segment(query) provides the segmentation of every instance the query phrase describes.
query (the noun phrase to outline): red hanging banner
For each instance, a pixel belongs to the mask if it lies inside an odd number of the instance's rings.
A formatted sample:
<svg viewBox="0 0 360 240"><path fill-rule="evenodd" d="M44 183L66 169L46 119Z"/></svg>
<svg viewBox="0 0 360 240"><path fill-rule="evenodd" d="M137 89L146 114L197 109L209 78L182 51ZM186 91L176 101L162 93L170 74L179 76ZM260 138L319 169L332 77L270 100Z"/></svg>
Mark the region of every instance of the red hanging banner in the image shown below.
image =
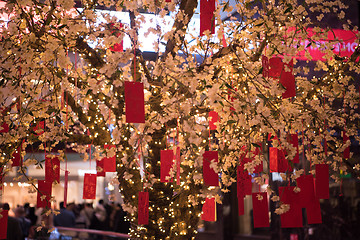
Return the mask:
<svg viewBox="0 0 360 240"><path fill-rule="evenodd" d="M96 160L96 164L97 176L100 177L105 177L104 164L104 158L103 158L99 160Z"/></svg>
<svg viewBox="0 0 360 240"><path fill-rule="evenodd" d="M321 224L322 222L322 218L320 204L319 199L314 199L314 200L306 209L307 218L308 224Z"/></svg>
<svg viewBox="0 0 360 240"><path fill-rule="evenodd" d="M33 127L33 130L37 136L38 136L44 133L45 127L45 122L44 120L39 122L36 124L37 125Z"/></svg>
<svg viewBox="0 0 360 240"><path fill-rule="evenodd" d="M0 239L7 239L8 216L8 210L4 210L0 211Z"/></svg>
<svg viewBox="0 0 360 240"><path fill-rule="evenodd" d="M215 111L210 111L209 114L209 126L210 130L216 130L217 128L218 117L218 113Z"/></svg>
<svg viewBox="0 0 360 240"><path fill-rule="evenodd" d="M292 60L287 64L283 64L283 67L281 72L280 81L281 85L285 88L285 92L283 93L282 94L283 99L284 99L297 96L296 95L296 93L295 78L293 72L293 60Z"/></svg>
<svg viewBox="0 0 360 240"><path fill-rule="evenodd" d="M343 153L343 157L346 159L349 159L350 157L350 147L346 147ZM346 131L341 132L343 133L343 144L345 144L349 139L349 138L346 133Z"/></svg>
<svg viewBox="0 0 360 240"><path fill-rule="evenodd" d="M170 171L173 166L174 154L173 150L161 150L160 157L160 165L161 163L160 169L161 167L160 176L160 182L169 182L171 181L170 176Z"/></svg>
<svg viewBox="0 0 360 240"><path fill-rule="evenodd" d="M67 205L67 201L68 185L68 179L69 171L66 170L65 172L64 181L64 205L65 209Z"/></svg>
<svg viewBox="0 0 360 240"><path fill-rule="evenodd" d="M12 167L21 166L22 164L22 153L21 155L22 149L22 144L13 152L12 157Z"/></svg>
<svg viewBox="0 0 360 240"><path fill-rule="evenodd" d="M51 208L51 202L50 202L52 190L52 183L44 180L38 180L38 184L37 201L37 208Z"/></svg>
<svg viewBox="0 0 360 240"><path fill-rule="evenodd" d="M293 163L299 163L299 147L298 138L298 134L289 134L289 141L292 145L292 146L296 148L296 153L293 159L292 160Z"/></svg>
<svg viewBox="0 0 360 240"><path fill-rule="evenodd" d="M84 176L84 180L83 195L83 199L95 199L96 197L96 174L91 174L85 173Z"/></svg>
<svg viewBox="0 0 360 240"><path fill-rule="evenodd" d="M116 153L114 150L113 156L108 156L103 158L103 171L106 172L116 172ZM116 149L115 145L106 145L105 143L104 148L106 149L110 149L114 148ZM107 152L106 155L108 154Z"/></svg>
<svg viewBox="0 0 360 240"><path fill-rule="evenodd" d="M219 186L219 180L218 173L211 167L214 166L216 167L218 162L218 152L216 151L205 151L205 152L203 155L203 172L204 184L207 186Z"/></svg>
<svg viewBox="0 0 360 240"><path fill-rule="evenodd" d="M301 175L300 177L296 179L297 183L297 185L300 189L301 190L298 195L299 196L299 200L300 206L305 208L310 207L313 202L314 200L315 202L314 180L314 179L312 175Z"/></svg>
<svg viewBox="0 0 360 240"><path fill-rule="evenodd" d="M213 35L215 32L215 18L214 14L215 8L215 0L200 0L200 36L202 36L204 35L204 31L209 30Z"/></svg>
<svg viewBox="0 0 360 240"><path fill-rule="evenodd" d="M238 198L238 215L240 216L244 215L244 197L240 196L236 197Z"/></svg>
<svg viewBox="0 0 360 240"><path fill-rule="evenodd" d="M269 212L267 194L266 192L260 192L256 193L252 193L253 214L253 216L254 228L258 228L269 227L270 223L269 222Z"/></svg>
<svg viewBox="0 0 360 240"><path fill-rule="evenodd" d="M52 183L56 180L59 184L60 182L60 161L58 157L56 156L51 157L51 156L47 155L49 156L45 156L45 181L48 182Z"/></svg>
<svg viewBox="0 0 360 240"><path fill-rule="evenodd" d="M269 65L268 76L272 78L280 78L283 69L283 65L282 60L280 57L271 57L269 60Z"/></svg>
<svg viewBox="0 0 360 240"><path fill-rule="evenodd" d="M290 165L289 166L288 161L285 157L285 155L284 150L281 150L274 147L270 147L269 150L270 169L270 172L281 172L292 171L292 169Z"/></svg>
<svg viewBox="0 0 360 240"><path fill-rule="evenodd" d="M5 133L9 132L9 125L5 122L3 122L0 127L0 133Z"/></svg>
<svg viewBox="0 0 360 240"><path fill-rule="evenodd" d="M213 222L216 221L216 205L215 198L207 198L206 197L205 202L202 208L202 212L201 219L205 221Z"/></svg>
<svg viewBox="0 0 360 240"><path fill-rule="evenodd" d="M316 198L319 199L329 199L329 165L325 164L316 164L315 167L316 174L315 183L315 188Z"/></svg>
<svg viewBox="0 0 360 240"><path fill-rule="evenodd" d="M262 58L262 65L263 71L262 69L262 74L264 78L268 78L269 76L269 61L268 57L267 57L263 55Z"/></svg>
<svg viewBox="0 0 360 240"><path fill-rule="evenodd" d="M149 193L147 192L139 192L138 201L138 224L141 225L147 225L149 220Z"/></svg>
<svg viewBox="0 0 360 240"><path fill-rule="evenodd" d="M241 163L237 168L237 196L240 197L245 197L246 195L250 195L252 194L252 190L251 175L244 169L244 165Z"/></svg>
<svg viewBox="0 0 360 240"><path fill-rule="evenodd" d="M125 102L126 118L126 122L129 123L145 123L145 115L144 94L144 90L143 83L137 82L130 82L126 81L124 84L125 88Z"/></svg>
<svg viewBox="0 0 360 240"><path fill-rule="evenodd" d="M298 198L298 194L293 191L294 187L290 186L291 187L279 187L279 194L281 202L285 204L289 204L290 206L290 210L280 215L281 221L281 227L284 228L296 228L301 227L303 226L302 209L299 205L298 203L299 199Z"/></svg>

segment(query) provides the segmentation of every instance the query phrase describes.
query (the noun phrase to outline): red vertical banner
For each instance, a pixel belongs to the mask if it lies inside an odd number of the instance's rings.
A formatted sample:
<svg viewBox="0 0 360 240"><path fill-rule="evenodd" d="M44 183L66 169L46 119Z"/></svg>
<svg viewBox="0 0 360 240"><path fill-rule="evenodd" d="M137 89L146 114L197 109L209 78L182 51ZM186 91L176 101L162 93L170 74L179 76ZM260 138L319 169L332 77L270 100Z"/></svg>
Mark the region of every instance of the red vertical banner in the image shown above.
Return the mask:
<svg viewBox="0 0 360 240"><path fill-rule="evenodd" d="M315 194L317 199L329 199L329 165L325 164L316 164L315 167L316 176L315 181Z"/></svg>
<svg viewBox="0 0 360 240"><path fill-rule="evenodd" d="M138 224L141 225L147 225L149 220L149 193L147 192L139 192L138 201Z"/></svg>
<svg viewBox="0 0 360 240"><path fill-rule="evenodd" d="M260 192L256 193L252 193L253 214L254 229L255 228L269 227L270 223L269 222L269 212L267 194L266 192Z"/></svg>
<svg viewBox="0 0 360 240"><path fill-rule="evenodd" d="M210 130L216 130L217 128L218 117L218 113L215 111L210 111L209 114L209 126Z"/></svg>
<svg viewBox="0 0 360 240"><path fill-rule="evenodd" d="M290 134L289 137L289 141L292 145L292 146L296 148L296 153L293 159L292 160L293 163L299 163L299 149L298 134Z"/></svg>
<svg viewBox="0 0 360 240"><path fill-rule="evenodd" d="M165 183L171 181L170 176L170 171L173 166L174 154L173 150L161 150L160 157L160 162L161 166L160 167L160 181Z"/></svg>
<svg viewBox="0 0 360 240"><path fill-rule="evenodd" d="M0 212L0 239L7 239L7 233L8 217L8 210L3 210L1 211Z"/></svg>
<svg viewBox="0 0 360 240"><path fill-rule="evenodd" d="M102 161L103 161L103 171L106 172L116 172L116 151L114 151L114 155L112 156L108 156L104 157ZM116 149L115 145L106 145L105 143L104 147L105 149L109 149L114 148ZM106 155L108 154L107 152Z"/></svg>
<svg viewBox="0 0 360 240"><path fill-rule="evenodd" d="M67 205L67 201L68 185L68 179L69 171L66 170L65 172L64 181L64 207L68 206Z"/></svg>
<svg viewBox="0 0 360 240"><path fill-rule="evenodd" d="M289 166L288 161L285 157L285 155L284 150L281 150L274 147L269 147L270 172L281 172L292 171L292 169L290 165Z"/></svg>
<svg viewBox="0 0 360 240"><path fill-rule="evenodd" d="M216 221L216 205L215 198L207 198L206 197L205 202L202 208L202 212L201 219L205 221L209 221L212 222Z"/></svg>
<svg viewBox="0 0 360 240"><path fill-rule="evenodd" d="M244 215L244 198L245 197L241 196L236 197L238 198L238 215L240 216Z"/></svg>
<svg viewBox="0 0 360 240"><path fill-rule="evenodd" d="M176 163L176 169L177 167L176 174L176 184L179 185L180 185L180 178L181 164L180 147L176 147L175 159Z"/></svg>
<svg viewBox="0 0 360 240"><path fill-rule="evenodd" d="M279 193L280 199L284 204L288 204L290 205L290 209L286 212L281 214L280 216L281 220L281 227L284 228L296 228L301 227L303 226L302 209L299 205L298 202L298 194L293 191L294 187L290 186L292 187L279 187Z"/></svg>
<svg viewBox="0 0 360 240"><path fill-rule="evenodd" d="M38 136L44 133L45 127L45 122L44 120L39 122L33 127L33 130L37 136Z"/></svg>
<svg viewBox="0 0 360 240"><path fill-rule="evenodd" d="M283 65L282 60L280 57L273 57L269 59L269 69L268 76L272 78L280 78L283 69Z"/></svg>
<svg viewBox="0 0 360 240"><path fill-rule="evenodd" d="M5 133L9 132L9 125L5 122L3 122L0 127L0 133Z"/></svg>
<svg viewBox="0 0 360 240"><path fill-rule="evenodd" d="M96 164L97 176L100 177L105 177L104 164L104 158L103 158L99 160L96 160Z"/></svg>
<svg viewBox="0 0 360 240"><path fill-rule="evenodd" d="M203 172L204 184L207 186L219 186L219 179L218 173L214 170L213 166L216 167L218 162L218 152L216 151L205 151L205 153L203 155Z"/></svg>
<svg viewBox="0 0 360 240"><path fill-rule="evenodd" d="M125 102L126 122L129 123L145 123L145 115L144 94L144 90L143 83L137 82L128 82L128 81L124 83L125 89Z"/></svg>
<svg viewBox="0 0 360 240"><path fill-rule="evenodd" d="M20 144L20 146L13 152L12 157L12 166L14 167L23 165L22 164L22 156L21 151L22 153L22 144Z"/></svg>
<svg viewBox="0 0 360 240"><path fill-rule="evenodd" d="M37 208L51 208L51 201L50 203L52 188L52 183L44 180L38 180L38 184L37 201Z"/></svg>
<svg viewBox="0 0 360 240"><path fill-rule="evenodd" d="M45 156L45 181L48 182L52 183L55 181L60 182L60 161L58 157L56 156L52 156L54 157L47 155L49 156Z"/></svg>
<svg viewBox="0 0 360 240"><path fill-rule="evenodd" d="M300 192L298 193L300 206L306 208L310 206L315 199L314 183L314 179L312 175L301 175L300 177L296 179L297 183L297 185L300 189Z"/></svg>
<svg viewBox="0 0 360 240"><path fill-rule="evenodd" d="M350 157L350 147L346 147L343 153L343 156L345 159L349 159ZM349 138L346 133L346 131L344 131L342 132L343 136L343 144L345 144L349 139Z"/></svg>
<svg viewBox="0 0 360 240"><path fill-rule="evenodd" d="M251 195L252 193L252 188L251 175L244 169L244 165L242 164L240 164L237 168L237 196L240 197L244 197L247 195Z"/></svg>
<svg viewBox="0 0 360 240"><path fill-rule="evenodd" d="M281 72L280 81L281 85L285 88L285 92L282 93L283 100L284 99L297 96L296 95L296 93L295 78L293 72L293 59L287 64L283 64L283 67Z"/></svg>
<svg viewBox="0 0 360 240"><path fill-rule="evenodd" d="M96 174L91 174L85 173L84 176L83 194L83 199L95 199L96 197Z"/></svg>
<svg viewBox="0 0 360 240"><path fill-rule="evenodd" d="M321 224L322 222L322 218L320 204L319 199L314 199L314 200L306 209L307 218L308 224Z"/></svg>
<svg viewBox="0 0 360 240"><path fill-rule="evenodd" d="M200 0L200 36L202 36L204 35L204 31L208 30L212 33L210 34L214 34L215 30L215 18L214 14L215 8L215 0Z"/></svg>

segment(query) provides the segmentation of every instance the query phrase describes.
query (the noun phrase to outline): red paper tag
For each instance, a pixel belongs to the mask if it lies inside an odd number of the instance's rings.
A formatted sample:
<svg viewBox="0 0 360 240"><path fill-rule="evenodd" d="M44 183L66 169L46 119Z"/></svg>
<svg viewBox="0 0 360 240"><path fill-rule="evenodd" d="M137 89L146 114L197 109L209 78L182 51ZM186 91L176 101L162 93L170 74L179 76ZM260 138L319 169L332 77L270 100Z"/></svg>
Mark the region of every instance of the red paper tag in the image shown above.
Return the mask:
<svg viewBox="0 0 360 240"><path fill-rule="evenodd" d="M51 183L55 181L60 182L60 161L58 157L56 156L52 158L48 156L46 156L45 159L45 181Z"/></svg>
<svg viewBox="0 0 360 240"><path fill-rule="evenodd" d="M126 118L126 122L129 123L145 123L145 113L144 96L144 92L143 83L137 82L126 82L124 83L125 89L125 102Z"/></svg>
<svg viewBox="0 0 360 240"><path fill-rule="evenodd" d="M345 149L343 153L343 157L346 159L349 159L350 157L350 147L349 147L345 148ZM341 132L343 133L343 144L345 144L349 138L346 133L346 131Z"/></svg>
<svg viewBox="0 0 360 240"><path fill-rule="evenodd" d="M265 192L261 192L263 193L257 192L259 193L252 193L253 212L253 216L254 228L270 227L269 226L269 213L268 204L267 193Z"/></svg>
<svg viewBox="0 0 360 240"><path fill-rule="evenodd" d="M211 222L216 221L216 207L215 198L207 198L206 197L205 202L202 208L202 214L201 219L205 221L209 221Z"/></svg>
<svg viewBox="0 0 360 240"><path fill-rule="evenodd" d="M37 201L37 208L51 208L51 203L50 201L52 189L52 183L44 180L38 180L38 184Z"/></svg>
<svg viewBox="0 0 360 240"><path fill-rule="evenodd" d="M320 224L322 223L322 219L321 212L320 203L318 199L314 199L316 200L312 201L310 205L306 208L307 218L308 224Z"/></svg>
<svg viewBox="0 0 360 240"><path fill-rule="evenodd" d="M293 60L291 60L288 64L284 64L283 67L281 74L280 81L281 85L286 89L284 93L282 95L283 99L285 99L291 97L295 97L296 95L295 76L294 78L293 71ZM290 70L288 73L285 69L285 68L289 68L286 70Z"/></svg>
<svg viewBox="0 0 360 240"><path fill-rule="evenodd" d="M247 195L251 195L252 193L252 189L251 176L245 169L244 171L244 166L242 162L237 168L237 196L240 197L244 197Z"/></svg>
<svg viewBox="0 0 360 240"><path fill-rule="evenodd" d="M283 66L282 59L278 57L273 57L269 59L269 71L268 73L269 77L274 78L280 78L282 70L283 70Z"/></svg>
<svg viewBox="0 0 360 240"><path fill-rule="evenodd" d="M214 15L215 7L215 0L200 0L200 36L202 36L204 35L204 31L208 30L212 33L210 34L214 34L215 30L215 19Z"/></svg>
<svg viewBox="0 0 360 240"><path fill-rule="evenodd" d="M34 126L33 130L37 136L38 136L44 133L45 125L45 121L42 121L38 122L36 126Z"/></svg>
<svg viewBox="0 0 360 240"><path fill-rule="evenodd" d="M290 165L289 166L288 161L285 157L285 155L284 150L280 150L276 148L272 147L270 147L269 150L270 168L270 172L281 172L292 171L292 169Z"/></svg>
<svg viewBox="0 0 360 240"><path fill-rule="evenodd" d="M239 216L245 215L244 214L244 197L240 196L236 197L238 198L238 212Z"/></svg>
<svg viewBox="0 0 360 240"><path fill-rule="evenodd" d="M316 175L315 182L315 186L316 198L319 199L329 199L329 165L325 164L316 164L315 167Z"/></svg>
<svg viewBox="0 0 360 240"><path fill-rule="evenodd" d="M269 59L265 56L263 54L262 59L262 69L263 67L262 74L264 78L270 77L269 76Z"/></svg>
<svg viewBox="0 0 360 240"><path fill-rule="evenodd" d="M22 164L22 157L21 153L22 149L22 144L13 152L12 157L12 167L21 166Z"/></svg>
<svg viewBox="0 0 360 240"><path fill-rule="evenodd" d="M103 171L106 172L116 172L116 153L111 157L104 157L103 160ZM104 148L107 149L115 148L115 145L106 145L105 143Z"/></svg>
<svg viewBox="0 0 360 240"><path fill-rule="evenodd" d="M1 128L0 133L5 133L9 132L9 125L5 122L4 121L1 125Z"/></svg>
<svg viewBox="0 0 360 240"><path fill-rule="evenodd" d="M290 186L291 187L279 187L279 194L281 202L285 203L290 205L290 210L280 215L281 221L281 227L284 228L294 228L301 227L303 226L302 221L302 208L299 206L298 201L298 194L293 191L294 187Z"/></svg>
<svg viewBox="0 0 360 240"><path fill-rule="evenodd" d="M298 138L298 134L290 134L289 138L289 142L296 148L296 154L292 160L293 163L299 163L299 149Z"/></svg>
<svg viewBox="0 0 360 240"><path fill-rule="evenodd" d="M68 179L69 171L65 171L64 182L64 205L65 209L67 205L67 201L68 185Z"/></svg>
<svg viewBox="0 0 360 240"><path fill-rule="evenodd" d="M301 190L298 195L299 195L299 200L300 206L306 208L310 206L315 199L314 182L313 176L311 175L301 175L300 177L296 179L297 183L297 185Z"/></svg>
<svg viewBox="0 0 360 240"><path fill-rule="evenodd" d="M138 201L138 224L141 225L147 225L149 220L149 193L147 192L139 192Z"/></svg>
<svg viewBox="0 0 360 240"><path fill-rule="evenodd" d="M95 199L96 197L96 174L91 174L85 173L84 176L84 180L83 195L83 199Z"/></svg>
<svg viewBox="0 0 360 240"><path fill-rule="evenodd" d="M161 150L160 160L161 162L161 168L160 177L160 181L166 183L164 182L169 182L172 180L168 177L170 177L170 171L173 166L174 154L173 150Z"/></svg>
<svg viewBox="0 0 360 240"><path fill-rule="evenodd" d="M203 172L204 184L207 186L219 186L219 184L218 173L215 172L213 168L210 167L212 161L213 162L214 162L216 166L218 162L218 152L216 151L205 151L205 153L203 155Z"/></svg>
<svg viewBox="0 0 360 240"><path fill-rule="evenodd" d="M209 114L209 126L210 130L216 130L217 126L218 118L218 113L215 111L210 111Z"/></svg>
<svg viewBox="0 0 360 240"><path fill-rule="evenodd" d="M180 151L180 147L177 147L176 150L175 158L177 169L176 173L177 175L176 174L177 183L175 184L180 185L180 176L181 166L180 168L181 164Z"/></svg>
<svg viewBox="0 0 360 240"><path fill-rule="evenodd" d="M103 158L99 160L96 160L96 164L97 176L100 177L105 177L104 164L104 158Z"/></svg>
<svg viewBox="0 0 360 240"><path fill-rule="evenodd" d="M8 217L8 210L4 210L0 211L0 216L1 214L0 221L0 239L7 239L7 233Z"/></svg>

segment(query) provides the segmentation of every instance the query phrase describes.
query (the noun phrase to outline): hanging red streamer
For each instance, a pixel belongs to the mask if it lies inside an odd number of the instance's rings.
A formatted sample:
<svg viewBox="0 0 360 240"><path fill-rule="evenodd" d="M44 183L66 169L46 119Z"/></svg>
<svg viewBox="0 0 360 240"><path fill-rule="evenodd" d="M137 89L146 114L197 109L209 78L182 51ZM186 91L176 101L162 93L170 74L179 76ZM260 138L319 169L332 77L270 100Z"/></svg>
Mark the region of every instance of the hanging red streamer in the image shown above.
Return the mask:
<svg viewBox="0 0 360 240"><path fill-rule="evenodd" d="M13 152L12 157L12 167L21 166L22 164L22 153L21 155L22 149L22 142L19 147Z"/></svg>
<svg viewBox="0 0 360 240"><path fill-rule="evenodd" d="M60 161L58 157L56 156L53 157L47 156L45 158L45 181L53 183L55 181L60 182Z"/></svg>
<svg viewBox="0 0 360 240"><path fill-rule="evenodd" d="M116 172L116 153L112 156L108 157L104 157L103 160L103 171L106 172ZM104 148L107 149L116 148L115 145L106 145L105 143Z"/></svg>
<svg viewBox="0 0 360 240"><path fill-rule="evenodd" d="M237 168L237 196L240 197L244 197L247 195L251 195L252 193L252 188L251 175L249 175L248 171L244 169L244 166L242 162Z"/></svg>
<svg viewBox="0 0 360 240"><path fill-rule="evenodd" d="M65 172L64 181L64 207L68 206L67 205L67 201L68 185L68 179L69 171L66 170Z"/></svg>
<svg viewBox="0 0 360 240"><path fill-rule="evenodd" d="M200 36L202 36L204 35L204 31L208 30L212 33L210 34L214 34L215 30L215 19L214 15L215 7L215 0L200 0Z"/></svg>
<svg viewBox="0 0 360 240"><path fill-rule="evenodd" d="M84 180L83 195L83 199L95 199L96 197L96 174L90 174L86 173L85 175L84 173Z"/></svg>
<svg viewBox="0 0 360 240"><path fill-rule="evenodd" d="M315 190L316 198L319 199L329 199L329 165L325 164L316 164L315 167L316 176L315 181Z"/></svg>
<svg viewBox="0 0 360 240"><path fill-rule="evenodd" d="M292 170L291 166L288 164L288 160L285 157L285 151L274 147L270 147L269 150L270 169L270 172L281 172L292 171Z"/></svg>
<svg viewBox="0 0 360 240"><path fill-rule="evenodd" d="M174 154L173 150L161 150L160 157L161 170L160 175L160 181L165 183L166 182L170 182L170 171L173 165L174 155Z"/></svg>
<svg viewBox="0 0 360 240"><path fill-rule="evenodd" d="M181 169L180 167L181 163L180 152L180 147L176 147L175 159L176 163L177 170L176 171L176 184L179 185L180 185L180 173Z"/></svg>
<svg viewBox="0 0 360 240"><path fill-rule="evenodd" d="M218 152L216 151L205 151L205 152L203 155L203 172L204 184L207 186L219 186L219 182L218 175L212 167L209 167L212 165L217 166L218 160ZM213 165L212 163L213 161Z"/></svg>
<svg viewBox="0 0 360 240"><path fill-rule="evenodd" d="M252 193L253 214L254 229L255 228L269 227L269 212L267 194L266 192L260 192L256 193Z"/></svg>
<svg viewBox="0 0 360 240"><path fill-rule="evenodd" d="M96 164L97 176L100 177L105 177L104 164L104 158L103 158L99 160L96 160Z"/></svg>
<svg viewBox="0 0 360 240"><path fill-rule="evenodd" d="M296 95L296 93L295 78L293 72L293 59L288 63L283 64L283 67L281 72L280 81L281 85L285 88L285 92L283 93L282 94L283 99L284 99L297 96Z"/></svg>
<svg viewBox="0 0 360 240"><path fill-rule="evenodd" d="M346 147L343 153L343 156L345 159L349 159L350 157L350 147ZM349 139L349 138L346 133L346 131L341 132L343 133L343 144L347 144L346 143Z"/></svg>
<svg viewBox="0 0 360 240"><path fill-rule="evenodd" d="M210 130L216 130L217 128L218 117L218 113L215 111L210 111L209 114L209 126Z"/></svg>
<svg viewBox="0 0 360 240"><path fill-rule="evenodd" d="M7 235L8 221L8 210L1 210L0 213L1 217L0 215L0 239L7 239Z"/></svg>
<svg viewBox="0 0 360 240"><path fill-rule="evenodd" d="M37 208L51 208L51 202L50 202L52 190L52 183L44 180L38 180L38 184L37 201Z"/></svg>
<svg viewBox="0 0 360 240"><path fill-rule="evenodd" d="M215 198L207 198L206 197L205 202L202 208L202 212L201 219L205 221L213 222L216 221L216 205Z"/></svg>
<svg viewBox="0 0 360 240"><path fill-rule="evenodd" d="M138 201L138 224L141 225L147 225L149 221L149 193L147 192L139 192Z"/></svg>
<svg viewBox="0 0 360 240"><path fill-rule="evenodd" d="M244 197L240 196L236 197L238 198L238 215L240 216L244 215Z"/></svg>
<svg viewBox="0 0 360 240"><path fill-rule="evenodd" d="M143 83L137 82L126 82L124 83L125 89L125 102L126 122L129 123L145 123L145 116L144 95L144 90Z"/></svg>
<svg viewBox="0 0 360 240"><path fill-rule="evenodd" d="M289 140L289 144L290 142L292 146L296 148L296 153L293 159L292 160L293 163L299 163L299 147L298 134L289 134L288 138Z"/></svg>
<svg viewBox="0 0 360 240"><path fill-rule="evenodd" d="M302 227L303 225L302 220L303 222L302 213L302 209L299 205L299 199L298 194L293 191L294 187L292 186L288 186L290 187L279 187L279 194L281 202L285 204L289 204L290 206L290 210L280 215L281 221L281 227L284 228L293 228Z"/></svg>

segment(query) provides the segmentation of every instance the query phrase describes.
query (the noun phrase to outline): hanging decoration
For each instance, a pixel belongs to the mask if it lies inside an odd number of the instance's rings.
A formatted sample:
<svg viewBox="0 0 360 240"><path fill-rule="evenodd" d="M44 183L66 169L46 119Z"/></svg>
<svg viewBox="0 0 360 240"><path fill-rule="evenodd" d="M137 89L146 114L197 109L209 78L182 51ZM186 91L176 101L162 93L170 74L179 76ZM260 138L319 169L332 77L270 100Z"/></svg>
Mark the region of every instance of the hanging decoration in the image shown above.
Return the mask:
<svg viewBox="0 0 360 240"><path fill-rule="evenodd" d="M205 31L209 30L211 34L214 34L215 32L215 18L214 14L215 8L215 0L200 0L200 36L203 36Z"/></svg>
<svg viewBox="0 0 360 240"><path fill-rule="evenodd" d="M218 113L215 111L210 111L209 114L209 126L210 130L216 130L217 128L218 117Z"/></svg>
<svg viewBox="0 0 360 240"><path fill-rule="evenodd" d="M58 183L60 183L60 161L58 157L53 155L46 155L45 158L45 181L48 182L52 183L56 181Z"/></svg>
<svg viewBox="0 0 360 240"><path fill-rule="evenodd" d="M129 123L145 123L145 117L144 96L144 90L143 83L137 82L126 82L124 83L125 87L125 104L126 122Z"/></svg>
<svg viewBox="0 0 360 240"><path fill-rule="evenodd" d="M161 166L159 167L161 168L160 175L160 181L165 183L171 181L170 178L170 170L171 170L173 166L174 154L173 150L161 150L160 161Z"/></svg>
<svg viewBox="0 0 360 240"><path fill-rule="evenodd" d="M253 218L254 228L259 228L268 227L270 226L269 219L269 212L267 194L266 192L260 192L256 193L252 193L253 214Z"/></svg>
<svg viewBox="0 0 360 240"><path fill-rule="evenodd" d="M84 176L83 197L83 199L95 199L96 197L96 174L93 174L85 173Z"/></svg>
<svg viewBox="0 0 360 240"><path fill-rule="evenodd" d="M149 221L149 193L147 192L139 192L138 201L138 224L141 225L147 225Z"/></svg>
<svg viewBox="0 0 360 240"><path fill-rule="evenodd" d="M38 180L38 184L37 201L37 208L46 208L50 209L51 208L51 204L50 199L51 201L52 187L52 183L44 180Z"/></svg>
<svg viewBox="0 0 360 240"><path fill-rule="evenodd" d="M213 169L217 167L218 159L218 152L216 151L205 151L205 152L203 155L203 172L204 184L207 186L219 186L219 180L218 173L214 170L216 169Z"/></svg>
<svg viewBox="0 0 360 240"><path fill-rule="evenodd" d="M350 147L346 147L343 153L343 158L345 159L349 159L350 157ZM343 138L343 144L346 144L349 139L348 135L347 135L346 131L344 131L342 132Z"/></svg>
<svg viewBox="0 0 360 240"><path fill-rule="evenodd" d="M114 149L109 152L111 152L110 155L113 154L112 156L107 156L102 159L103 169L104 172L116 172L116 156L115 149L116 149L115 145L106 145L105 143L104 148L107 149ZM108 155L108 153L105 154Z"/></svg>
<svg viewBox="0 0 360 240"><path fill-rule="evenodd" d="M100 177L105 177L104 164L104 158L96 160L96 164L97 176Z"/></svg>
<svg viewBox="0 0 360 240"><path fill-rule="evenodd" d="M216 211L216 205L215 198L206 198L202 208L202 212L201 219L205 221L213 222L217 220Z"/></svg>
<svg viewBox="0 0 360 240"><path fill-rule="evenodd" d="M302 227L303 225L302 210L301 206L299 204L298 197L299 199L298 194L294 192L294 188L293 186L290 186L286 187L279 187L279 191L280 201L284 204L283 210L287 212L285 212L280 214L281 222L281 227L284 228L295 228Z"/></svg>
<svg viewBox="0 0 360 240"><path fill-rule="evenodd" d="M315 194L317 199L329 199L329 165L327 164L316 164L315 167L315 177L316 175L315 182Z"/></svg>
<svg viewBox="0 0 360 240"><path fill-rule="evenodd" d="M7 235L8 221L8 210L0 210L0 239L7 239Z"/></svg>

